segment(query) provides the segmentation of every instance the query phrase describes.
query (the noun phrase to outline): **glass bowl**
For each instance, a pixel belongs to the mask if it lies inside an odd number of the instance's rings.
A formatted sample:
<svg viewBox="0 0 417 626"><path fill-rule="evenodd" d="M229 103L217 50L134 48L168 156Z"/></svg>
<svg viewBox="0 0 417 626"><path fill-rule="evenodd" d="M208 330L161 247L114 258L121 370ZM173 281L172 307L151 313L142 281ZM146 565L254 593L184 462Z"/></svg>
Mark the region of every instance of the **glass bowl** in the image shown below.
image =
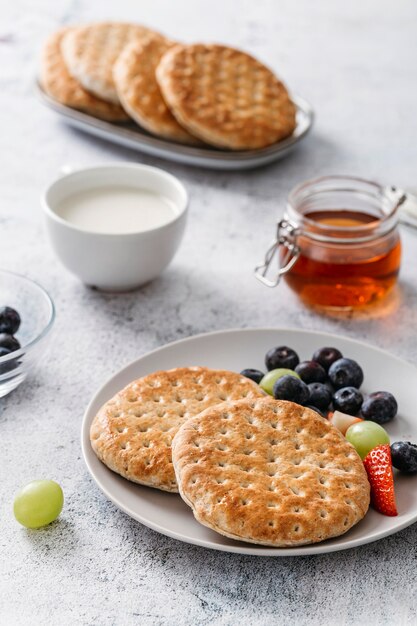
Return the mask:
<svg viewBox="0 0 417 626"><path fill-rule="evenodd" d="M23 276L4 270L0 270L0 306L10 306L18 312L21 318L21 323L16 335L21 345L20 349L4 356L0 357L0 397L5 396L21 384L43 355L48 342L55 317L55 310L53 302L47 292L35 282Z"/></svg>

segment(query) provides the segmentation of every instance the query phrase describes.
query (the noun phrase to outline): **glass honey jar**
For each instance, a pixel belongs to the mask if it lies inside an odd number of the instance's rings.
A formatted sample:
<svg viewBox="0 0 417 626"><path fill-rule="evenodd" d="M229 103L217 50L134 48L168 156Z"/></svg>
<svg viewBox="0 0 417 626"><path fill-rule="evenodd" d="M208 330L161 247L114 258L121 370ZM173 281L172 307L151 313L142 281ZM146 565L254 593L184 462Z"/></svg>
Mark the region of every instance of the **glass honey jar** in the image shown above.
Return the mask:
<svg viewBox="0 0 417 626"><path fill-rule="evenodd" d="M276 239L266 253L264 263L255 269L256 277L269 287L278 286L281 276L308 306L328 309L352 309L373 304L385 296L396 283L400 267L401 247L398 226L398 209L405 199L404 193L392 187L384 187L373 182L346 176L330 176L304 182L293 189L289 195L284 217L278 222Z"/></svg>

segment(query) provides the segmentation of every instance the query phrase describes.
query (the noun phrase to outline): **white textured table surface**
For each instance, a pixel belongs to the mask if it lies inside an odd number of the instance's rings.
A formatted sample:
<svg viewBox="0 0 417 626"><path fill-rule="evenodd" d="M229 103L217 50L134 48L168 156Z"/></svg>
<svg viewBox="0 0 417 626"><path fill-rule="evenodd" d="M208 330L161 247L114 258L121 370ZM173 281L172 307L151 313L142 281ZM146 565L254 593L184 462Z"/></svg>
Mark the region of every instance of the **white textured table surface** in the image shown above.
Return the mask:
<svg viewBox="0 0 417 626"><path fill-rule="evenodd" d="M417 239L404 232L405 251L399 299L388 315L346 321L321 317L304 309L285 286L270 291L256 282L251 271L269 241L289 190L298 181L324 173L348 173L417 188L417 41L416 32L417 6L414 0L365 0L348 3L298 1L168 0L137 1L24 0L3 3L0 27L0 266L36 277L50 292L57 306L56 332L48 358L29 381L0 403L0 527L0 624L297 624L417 624L416 526L375 544L342 553L313 558L271 559L222 554L178 543L137 524L106 501L88 475L80 454L79 434L82 414L93 392L113 373L132 359L171 340L214 329L271 325L327 330L366 340L414 362L417 358ZM37 51L44 37L60 24L107 17L142 21L182 40L216 40L247 48L276 69L295 91L310 99L317 112L317 123L309 139L284 161L258 171L230 174L192 169L144 157L70 130L32 96ZM191 193L191 214L182 248L166 274L139 292L121 296L103 295L83 287L54 260L43 234L38 194L67 161L86 164L112 160L140 161L158 164L182 178ZM13 519L10 508L15 490L36 477L54 477L63 487L67 501L60 522L38 532L26 532Z"/></svg>

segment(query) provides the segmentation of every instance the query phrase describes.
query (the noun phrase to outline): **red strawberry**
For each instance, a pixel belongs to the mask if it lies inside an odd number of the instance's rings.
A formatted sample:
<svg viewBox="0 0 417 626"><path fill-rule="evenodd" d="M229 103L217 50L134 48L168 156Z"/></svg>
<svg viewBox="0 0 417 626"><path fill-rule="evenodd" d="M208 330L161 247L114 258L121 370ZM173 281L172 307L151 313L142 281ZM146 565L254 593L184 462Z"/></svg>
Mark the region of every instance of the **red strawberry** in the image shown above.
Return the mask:
<svg viewBox="0 0 417 626"><path fill-rule="evenodd" d="M381 513L388 516L398 516L395 500L394 485L390 446L387 444L377 446L370 451L364 460L364 464L371 487L371 501L375 509Z"/></svg>

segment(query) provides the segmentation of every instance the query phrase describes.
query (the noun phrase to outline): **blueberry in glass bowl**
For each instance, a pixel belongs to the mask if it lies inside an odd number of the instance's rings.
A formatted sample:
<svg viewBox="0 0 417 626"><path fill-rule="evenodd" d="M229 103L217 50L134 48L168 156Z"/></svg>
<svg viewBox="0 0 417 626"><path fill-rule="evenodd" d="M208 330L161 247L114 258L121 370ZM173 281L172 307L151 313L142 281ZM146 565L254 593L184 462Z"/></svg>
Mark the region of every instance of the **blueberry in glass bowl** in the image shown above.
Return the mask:
<svg viewBox="0 0 417 626"><path fill-rule="evenodd" d="M0 269L0 320L3 324L3 331L9 331L0 333L0 397L5 396L21 384L42 358L48 342L55 316L54 304L46 291L34 281L21 275ZM11 311L17 312L18 318Z"/></svg>

